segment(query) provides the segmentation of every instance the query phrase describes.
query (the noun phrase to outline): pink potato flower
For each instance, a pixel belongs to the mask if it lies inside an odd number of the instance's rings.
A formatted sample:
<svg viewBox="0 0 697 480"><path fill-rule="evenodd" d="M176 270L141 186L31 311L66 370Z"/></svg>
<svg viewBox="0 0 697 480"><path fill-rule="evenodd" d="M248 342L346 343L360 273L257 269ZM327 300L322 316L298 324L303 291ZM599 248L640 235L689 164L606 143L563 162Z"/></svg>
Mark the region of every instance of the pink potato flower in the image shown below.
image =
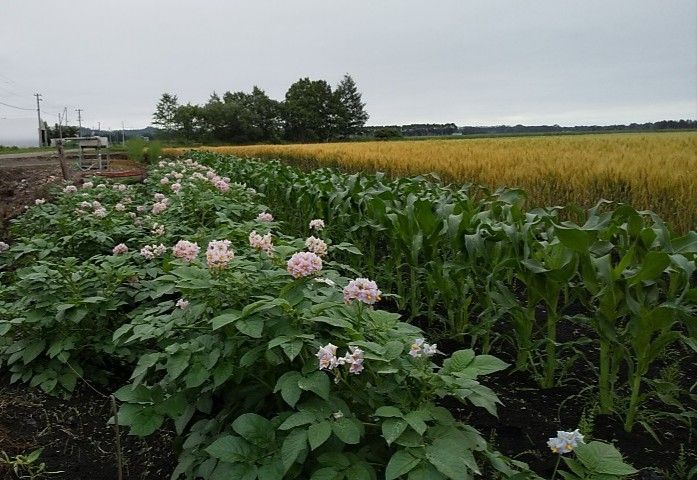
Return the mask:
<svg viewBox="0 0 697 480"><path fill-rule="evenodd" d="M348 303L353 300L358 300L366 304L372 305L381 299L381 292L378 288L376 282L370 280L366 278L356 278L355 280L351 280L347 286L343 290L344 301Z"/></svg>
<svg viewBox="0 0 697 480"><path fill-rule="evenodd" d="M173 248L173 253L175 257L180 258L188 262L193 261L197 256L201 248L195 243L184 240L180 240Z"/></svg>
<svg viewBox="0 0 697 480"><path fill-rule="evenodd" d="M322 270L322 261L320 257L314 253L310 252L298 252L291 257L287 264L287 271L295 278L307 277Z"/></svg>
<svg viewBox="0 0 697 480"><path fill-rule="evenodd" d="M128 248L124 243L120 243L114 247L112 251L114 255L120 255L128 252Z"/></svg>
<svg viewBox="0 0 697 480"><path fill-rule="evenodd" d="M234 251L230 248L231 242L228 240L214 240L209 243L206 252L207 264L210 269L221 269L227 267L230 261L234 260Z"/></svg>

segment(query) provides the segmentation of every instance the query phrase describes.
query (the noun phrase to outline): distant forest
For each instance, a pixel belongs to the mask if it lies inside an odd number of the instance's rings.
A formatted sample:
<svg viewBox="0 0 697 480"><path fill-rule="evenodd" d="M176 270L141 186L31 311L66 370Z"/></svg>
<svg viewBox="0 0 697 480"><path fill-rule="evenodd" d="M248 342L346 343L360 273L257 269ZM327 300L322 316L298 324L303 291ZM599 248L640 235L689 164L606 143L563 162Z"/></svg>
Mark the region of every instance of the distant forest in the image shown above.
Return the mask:
<svg viewBox="0 0 697 480"><path fill-rule="evenodd" d="M458 126L454 123L436 124L414 124L404 125L368 126L363 128L363 135L367 137L384 138L399 137L473 135L526 134L589 132L635 131L686 130L697 129L697 120L664 120L655 122L623 124L601 126L597 125L590 125L567 127L556 125L540 125L532 126L518 125L510 126L506 125L490 126Z"/></svg>

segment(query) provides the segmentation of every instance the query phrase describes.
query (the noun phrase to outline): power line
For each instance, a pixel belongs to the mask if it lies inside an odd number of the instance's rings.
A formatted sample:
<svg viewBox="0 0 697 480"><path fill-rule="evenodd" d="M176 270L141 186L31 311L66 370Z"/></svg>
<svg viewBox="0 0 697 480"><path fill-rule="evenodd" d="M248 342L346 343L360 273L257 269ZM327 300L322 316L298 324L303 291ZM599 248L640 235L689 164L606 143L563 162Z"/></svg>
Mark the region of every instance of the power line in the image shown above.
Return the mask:
<svg viewBox="0 0 697 480"><path fill-rule="evenodd" d="M20 110L32 111L36 109L30 108L25 108L19 107L2 102L0 102L0 105L4 105L4 106Z"/></svg>

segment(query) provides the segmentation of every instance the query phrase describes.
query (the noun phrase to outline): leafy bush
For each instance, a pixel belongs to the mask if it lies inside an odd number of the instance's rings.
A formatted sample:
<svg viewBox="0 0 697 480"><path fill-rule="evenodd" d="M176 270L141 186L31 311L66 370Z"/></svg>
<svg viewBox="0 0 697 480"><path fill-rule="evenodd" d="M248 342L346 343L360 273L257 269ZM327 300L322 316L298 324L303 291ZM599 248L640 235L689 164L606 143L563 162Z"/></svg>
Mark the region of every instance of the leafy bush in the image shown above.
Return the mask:
<svg viewBox="0 0 697 480"><path fill-rule="evenodd" d="M136 137L129 139L126 143L126 151L130 159L141 162L145 159L145 152L148 142L144 139L140 137Z"/></svg>
<svg viewBox="0 0 697 480"><path fill-rule="evenodd" d="M57 203L38 205L12 224L14 243L0 254L0 362L9 366L13 381L24 381L53 393L70 394L78 377L114 384L125 370L132 371L129 381L115 393L121 403L119 422L130 427L132 435L149 435L170 420L181 437L180 461L174 477L199 478L314 478L410 478L457 479L473 477L536 478L523 463L510 460L492 449L477 431L440 406L440 399L451 396L473 411L480 408L494 414L498 399L493 391L479 383L478 378L508 367L502 360L464 348L445 359L422 339L426 336L415 326L402 322L399 315L374 308L379 292L351 296L342 290L357 273L339 259L361 253L349 243L333 243L327 234L310 242L281 233L281 224L268 215L260 194L196 162L159 162L142 187L87 181L80 190L70 186L56 193ZM272 232L273 249L259 250L265 244L252 242L251 232ZM306 247L319 252L298 254ZM198 245L207 245L205 257Z"/></svg>

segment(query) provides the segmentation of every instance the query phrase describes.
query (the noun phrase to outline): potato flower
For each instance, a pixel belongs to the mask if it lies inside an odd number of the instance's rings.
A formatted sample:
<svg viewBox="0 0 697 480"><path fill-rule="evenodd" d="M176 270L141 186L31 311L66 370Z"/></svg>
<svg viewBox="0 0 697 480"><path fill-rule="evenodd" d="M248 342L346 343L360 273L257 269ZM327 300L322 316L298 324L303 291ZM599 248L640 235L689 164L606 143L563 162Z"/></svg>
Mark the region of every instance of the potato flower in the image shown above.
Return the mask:
<svg viewBox="0 0 697 480"><path fill-rule="evenodd" d="M324 229L325 225L323 220L321 219L314 219L309 222L309 227L310 229L320 231Z"/></svg>
<svg viewBox="0 0 697 480"><path fill-rule="evenodd" d="M228 240L214 240L209 243L207 248L206 255L208 267L211 269L221 269L227 267L230 261L234 259L234 253L232 249L230 249L231 242Z"/></svg>
<svg viewBox="0 0 697 480"><path fill-rule="evenodd" d="M120 255L128 252L128 248L124 243L120 243L114 247L112 251L114 255Z"/></svg>
<svg viewBox="0 0 697 480"><path fill-rule="evenodd" d="M308 250L309 251L314 253L321 257L326 255L328 247L326 243L322 240L313 236L309 236L305 241L305 245Z"/></svg>
<svg viewBox="0 0 697 480"><path fill-rule="evenodd" d="M195 243L184 240L180 240L173 248L173 253L175 257L180 258L188 262L193 261L197 256L201 248Z"/></svg>
<svg viewBox="0 0 697 480"><path fill-rule="evenodd" d="M426 357L435 355L437 352L437 344L429 344L425 342L425 339L421 338L415 339L410 348L409 355L415 358L426 356Z"/></svg>
<svg viewBox="0 0 697 480"><path fill-rule="evenodd" d="M271 213L265 212L261 212L256 218L257 221L262 222L272 222L274 219Z"/></svg>
<svg viewBox="0 0 697 480"><path fill-rule="evenodd" d="M344 301L348 303L353 300L358 300L364 303L371 305L375 303L381 299L381 292L378 288L376 282L370 280L366 278L356 278L355 280L351 280L347 286L343 290Z"/></svg>
<svg viewBox="0 0 697 480"><path fill-rule="evenodd" d="M252 231L249 236L249 240L250 246L258 250L263 251L269 255L271 255L273 250L272 237L270 232L263 236L259 234L255 231Z"/></svg>
<svg viewBox="0 0 697 480"><path fill-rule="evenodd" d="M580 444L584 443L583 440L584 436L577 429L571 432L557 431L557 436L549 439L547 443L548 447L555 453L562 454L569 453Z"/></svg>
<svg viewBox="0 0 697 480"><path fill-rule="evenodd" d="M295 278L299 278L309 276L322 270L322 261L320 257L314 253L310 252L298 252L293 255L288 262L287 267L287 271Z"/></svg>

